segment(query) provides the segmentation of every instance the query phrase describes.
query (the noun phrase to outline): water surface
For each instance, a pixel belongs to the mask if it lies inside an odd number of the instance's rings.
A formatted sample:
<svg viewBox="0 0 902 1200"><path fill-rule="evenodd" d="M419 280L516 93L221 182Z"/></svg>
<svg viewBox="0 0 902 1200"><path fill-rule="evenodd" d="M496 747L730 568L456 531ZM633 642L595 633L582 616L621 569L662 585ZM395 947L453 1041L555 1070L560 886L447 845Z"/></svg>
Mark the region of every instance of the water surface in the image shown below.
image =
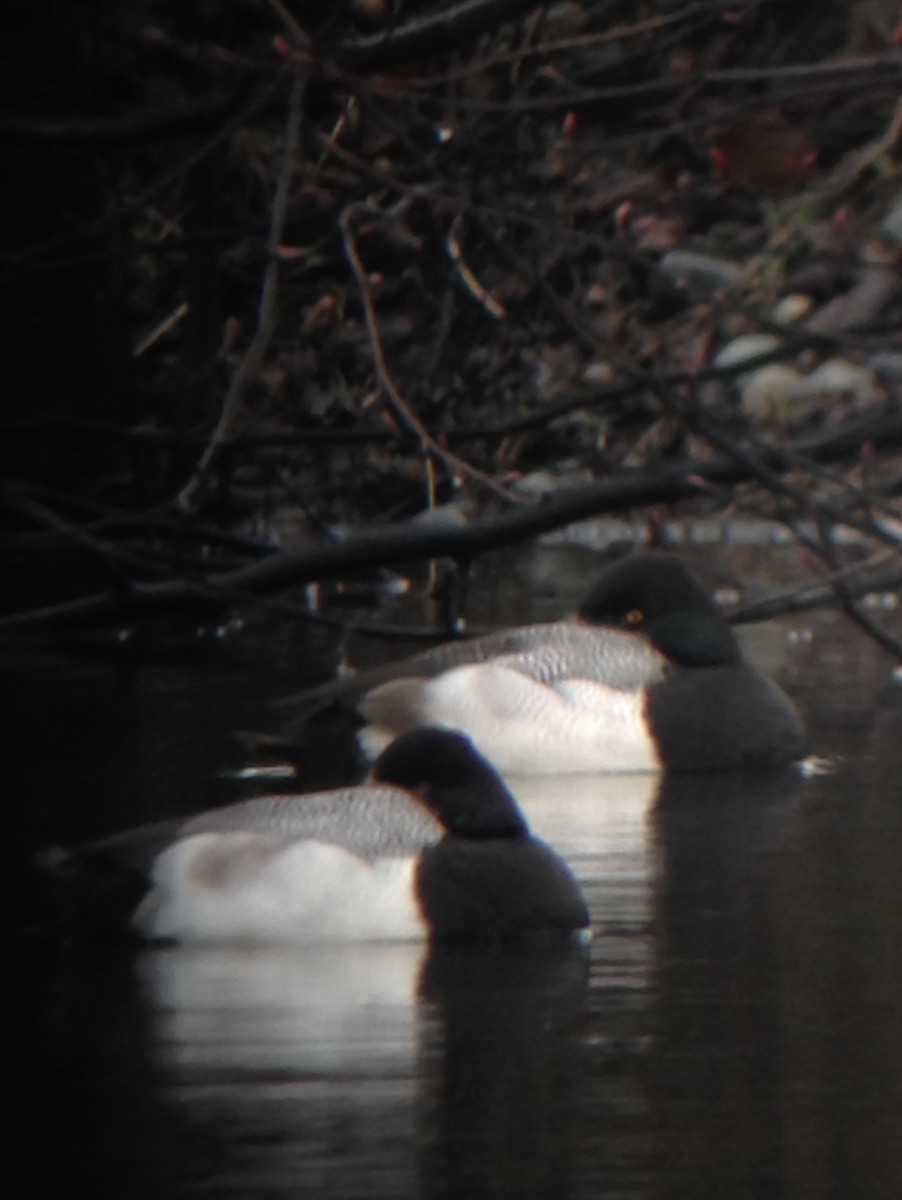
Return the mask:
<svg viewBox="0 0 902 1200"><path fill-rule="evenodd" d="M199 654L194 661L18 652L0 663L7 718L6 815L16 883L10 945L16 1148L24 1153L15 1195L34 1195L50 1186L94 1197L572 1197L848 1199L902 1197L902 690L884 656L837 615L822 614L752 632L748 646L803 704L817 751L833 762L829 774L659 781L649 776L520 781L513 784L537 831L560 849L585 884L595 933L589 947L428 950L415 945L285 949L147 948L133 962L84 952L39 936L48 915L25 863L32 849L198 808L236 795L240 785L217 778L224 765L241 761L229 730L259 726L269 698L296 685L295 672L247 654ZM349 727L336 724L311 733L301 767L302 785L321 786L356 773Z"/></svg>

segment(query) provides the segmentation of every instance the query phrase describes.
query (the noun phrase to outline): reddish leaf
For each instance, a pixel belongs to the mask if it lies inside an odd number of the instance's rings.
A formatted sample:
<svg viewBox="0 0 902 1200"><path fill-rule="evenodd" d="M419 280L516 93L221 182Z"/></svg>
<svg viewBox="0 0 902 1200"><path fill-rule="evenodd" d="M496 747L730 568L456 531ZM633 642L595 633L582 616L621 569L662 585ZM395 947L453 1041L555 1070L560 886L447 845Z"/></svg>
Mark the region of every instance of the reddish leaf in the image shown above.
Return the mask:
<svg viewBox="0 0 902 1200"><path fill-rule="evenodd" d="M817 160L817 150L805 130L788 122L781 114L772 110L750 115L747 120L721 128L717 133L709 152L711 160L720 176L730 182L758 191L782 191L798 186L808 175Z"/></svg>

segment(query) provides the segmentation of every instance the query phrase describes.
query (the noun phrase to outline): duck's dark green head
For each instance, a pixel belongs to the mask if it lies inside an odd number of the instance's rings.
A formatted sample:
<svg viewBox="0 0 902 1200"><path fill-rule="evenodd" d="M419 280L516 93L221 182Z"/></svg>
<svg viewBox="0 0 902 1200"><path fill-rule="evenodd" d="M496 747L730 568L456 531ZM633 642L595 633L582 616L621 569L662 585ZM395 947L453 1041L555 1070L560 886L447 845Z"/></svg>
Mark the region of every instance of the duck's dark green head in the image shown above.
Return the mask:
<svg viewBox="0 0 902 1200"><path fill-rule="evenodd" d="M523 836L528 833L528 828L516 802L490 764L479 754L465 735L448 730L424 727L400 735L382 753L374 764L372 775L375 780L408 789L415 793L450 833L467 838L480 839Z"/></svg>
<svg viewBox="0 0 902 1200"><path fill-rule="evenodd" d="M610 565L595 581L577 613L586 622L632 631L644 636L659 650L676 664L683 667L727 665L739 661L741 654L731 627L712 601L677 558L664 553L644 553L630 556Z"/></svg>

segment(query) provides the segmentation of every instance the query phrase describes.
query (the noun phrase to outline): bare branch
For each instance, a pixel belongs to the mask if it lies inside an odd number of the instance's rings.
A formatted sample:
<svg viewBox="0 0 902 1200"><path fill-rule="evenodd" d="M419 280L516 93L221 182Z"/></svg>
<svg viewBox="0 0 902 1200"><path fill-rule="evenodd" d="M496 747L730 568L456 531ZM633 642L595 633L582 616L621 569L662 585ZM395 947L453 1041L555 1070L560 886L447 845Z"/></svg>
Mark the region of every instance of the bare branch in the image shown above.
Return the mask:
<svg viewBox="0 0 902 1200"><path fill-rule="evenodd" d="M849 596L857 597L877 592L889 592L902 588L902 562L896 554L884 551L863 562L848 564L818 580L807 582L801 586L779 591L762 599L743 605L730 615L732 623L739 624L758 622L788 614L815 610L837 602L837 589L842 588Z"/></svg>
<svg viewBox="0 0 902 1200"><path fill-rule="evenodd" d="M587 517L703 495L707 485L731 485L753 477L753 472L730 455L685 461L666 470L637 470L577 488L562 490L535 508L478 519L462 527L424 528L414 522L369 531L343 543L324 546L297 556L278 550L265 559L233 572L212 576L202 584L181 580L158 584L135 584L125 596L104 594L89 596L70 604L0 617L0 630L43 629L78 623L128 619L156 612L211 607L210 593L218 590L220 606L237 591L263 595L318 580L338 578L358 569L441 556L469 558L489 549L533 537ZM882 451L902 446L902 413L894 406L885 406L880 412L811 438L799 439L790 448L770 444L759 449L759 455L770 470L786 470L797 454L821 462L848 458L867 445Z"/></svg>
<svg viewBox="0 0 902 1200"><path fill-rule="evenodd" d="M358 39L343 42L332 51L333 58L344 68L356 71L371 71L401 64L437 52L445 53L460 46L463 42L499 24L508 18L536 7L535 0L464 0L454 7L412 19L399 27Z"/></svg>
<svg viewBox="0 0 902 1200"><path fill-rule="evenodd" d="M463 460L441 448L415 415L398 390L386 363L368 275L361 261L351 226L352 218L361 210L359 206L351 206L343 212L339 222L347 258L358 284L369 336L374 366L379 386L389 402L392 412L399 423L418 438L425 453L443 463L450 472L465 475L508 502L515 502L516 498L487 475Z"/></svg>
<svg viewBox="0 0 902 1200"><path fill-rule="evenodd" d="M224 401L220 418L191 478L176 498L176 505L183 510L190 510L195 506L199 491L223 446L231 436L242 408L247 390L258 372L275 328L279 273L278 248L281 242L286 217L291 181L296 165L303 110L303 97L306 84L306 77L299 70L294 73L289 99L283 156L273 203L266 249L267 259L264 273L255 335L232 379Z"/></svg>

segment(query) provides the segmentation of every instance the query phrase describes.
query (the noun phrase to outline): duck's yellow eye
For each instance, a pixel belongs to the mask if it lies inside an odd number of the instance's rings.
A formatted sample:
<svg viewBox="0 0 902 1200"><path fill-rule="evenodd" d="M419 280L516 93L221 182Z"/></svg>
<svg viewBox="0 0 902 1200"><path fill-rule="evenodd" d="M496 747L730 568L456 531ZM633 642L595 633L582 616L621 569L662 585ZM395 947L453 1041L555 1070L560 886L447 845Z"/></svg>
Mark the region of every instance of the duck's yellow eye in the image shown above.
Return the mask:
<svg viewBox="0 0 902 1200"><path fill-rule="evenodd" d="M640 624L644 621L644 614L642 610L638 609L633 609L626 612L625 619L626 624L633 626Z"/></svg>

